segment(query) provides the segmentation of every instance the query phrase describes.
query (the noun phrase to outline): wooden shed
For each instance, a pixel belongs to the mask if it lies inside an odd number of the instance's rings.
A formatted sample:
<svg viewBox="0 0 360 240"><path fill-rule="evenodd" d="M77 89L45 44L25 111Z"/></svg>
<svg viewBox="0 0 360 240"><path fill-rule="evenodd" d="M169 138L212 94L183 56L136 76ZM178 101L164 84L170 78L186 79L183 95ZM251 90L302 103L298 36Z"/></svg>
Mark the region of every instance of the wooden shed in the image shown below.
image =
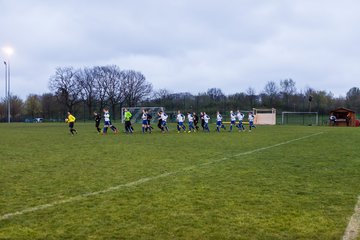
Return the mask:
<svg viewBox="0 0 360 240"><path fill-rule="evenodd" d="M353 111L349 109L341 107L330 112L330 115L334 115L336 118L336 126L350 126L354 127L356 122L356 113Z"/></svg>

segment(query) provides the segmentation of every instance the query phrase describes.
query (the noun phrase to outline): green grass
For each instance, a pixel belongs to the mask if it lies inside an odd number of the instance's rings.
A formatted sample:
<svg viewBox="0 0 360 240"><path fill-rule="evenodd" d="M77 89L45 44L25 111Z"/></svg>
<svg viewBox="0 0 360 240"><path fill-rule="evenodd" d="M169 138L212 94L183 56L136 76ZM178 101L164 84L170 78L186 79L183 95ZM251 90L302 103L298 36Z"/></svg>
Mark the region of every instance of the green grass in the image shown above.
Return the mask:
<svg viewBox="0 0 360 240"><path fill-rule="evenodd" d="M0 216L33 207L56 202L89 193L105 190L112 187L143 180L132 186L124 186L116 190L80 198L76 200L19 215L0 221L0 239L340 239L353 212L360 190L360 160L357 150L360 128L344 128L289 126L260 126L252 132L178 134L174 131L164 135L156 131L152 134L143 135L138 132L132 135L119 134L97 135L92 124L77 123L78 135L70 137L66 124L44 124L0 124ZM280 143L285 144L243 155L247 152L274 145ZM310 137L291 142L286 142L306 136ZM309 136L320 131L324 134Z"/></svg>

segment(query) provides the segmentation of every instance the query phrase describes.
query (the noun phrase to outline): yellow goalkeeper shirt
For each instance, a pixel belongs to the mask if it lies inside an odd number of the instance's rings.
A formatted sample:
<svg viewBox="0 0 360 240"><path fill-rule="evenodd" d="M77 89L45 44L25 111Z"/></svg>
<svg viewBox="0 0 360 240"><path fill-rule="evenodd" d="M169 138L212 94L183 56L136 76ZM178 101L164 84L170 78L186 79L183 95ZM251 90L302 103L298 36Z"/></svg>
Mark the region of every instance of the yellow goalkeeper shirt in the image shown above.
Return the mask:
<svg viewBox="0 0 360 240"><path fill-rule="evenodd" d="M75 122L76 118L72 115L70 114L68 117L68 121L69 123L74 122Z"/></svg>

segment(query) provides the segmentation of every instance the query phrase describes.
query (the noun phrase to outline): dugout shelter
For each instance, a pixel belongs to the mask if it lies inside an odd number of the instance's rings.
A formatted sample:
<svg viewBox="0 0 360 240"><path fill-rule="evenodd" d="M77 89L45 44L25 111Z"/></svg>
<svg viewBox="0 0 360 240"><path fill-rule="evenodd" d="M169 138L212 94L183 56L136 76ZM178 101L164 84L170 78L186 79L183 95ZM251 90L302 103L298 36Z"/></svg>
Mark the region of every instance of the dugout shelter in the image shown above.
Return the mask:
<svg viewBox="0 0 360 240"><path fill-rule="evenodd" d="M345 108L341 107L331 111L330 113L330 117L332 114L336 117L336 121L335 126L350 126L354 127L356 122L356 115L355 111Z"/></svg>
<svg viewBox="0 0 360 240"><path fill-rule="evenodd" d="M261 109L253 108L254 120L255 125L276 125L276 110L275 108L269 109Z"/></svg>

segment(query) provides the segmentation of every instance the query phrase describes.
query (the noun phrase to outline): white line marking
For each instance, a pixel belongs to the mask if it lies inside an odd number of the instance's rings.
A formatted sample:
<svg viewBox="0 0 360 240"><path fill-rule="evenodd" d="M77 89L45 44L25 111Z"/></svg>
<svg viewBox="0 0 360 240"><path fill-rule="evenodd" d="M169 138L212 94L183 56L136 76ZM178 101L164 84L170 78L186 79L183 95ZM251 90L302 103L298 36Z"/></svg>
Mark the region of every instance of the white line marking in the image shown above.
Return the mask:
<svg viewBox="0 0 360 240"><path fill-rule="evenodd" d="M72 197L62 200L55 201L51 203L40 205L33 207L27 208L23 210L5 214L0 217L0 221L12 218L16 216L22 215L28 213L34 212L45 209L64 204L73 202L80 201L87 197L99 195L111 192L116 191L123 188L136 186L150 181L176 174L182 172L191 170L201 166L204 166L219 162L224 161L229 159L229 157L223 157L223 158L204 163L183 168L178 171L169 172L161 174L156 176L143 178L135 181L115 186L102 190L94 192L87 193ZM265 147L260 148L253 150L233 155L233 157L237 157L245 155L248 155L253 153L262 151L283 145L315 136L324 133L322 132L317 133L298 138Z"/></svg>
<svg viewBox="0 0 360 240"><path fill-rule="evenodd" d="M345 240L351 240L356 239L359 233L360 223L360 195L354 209L354 214L352 215L345 231L342 239Z"/></svg>

